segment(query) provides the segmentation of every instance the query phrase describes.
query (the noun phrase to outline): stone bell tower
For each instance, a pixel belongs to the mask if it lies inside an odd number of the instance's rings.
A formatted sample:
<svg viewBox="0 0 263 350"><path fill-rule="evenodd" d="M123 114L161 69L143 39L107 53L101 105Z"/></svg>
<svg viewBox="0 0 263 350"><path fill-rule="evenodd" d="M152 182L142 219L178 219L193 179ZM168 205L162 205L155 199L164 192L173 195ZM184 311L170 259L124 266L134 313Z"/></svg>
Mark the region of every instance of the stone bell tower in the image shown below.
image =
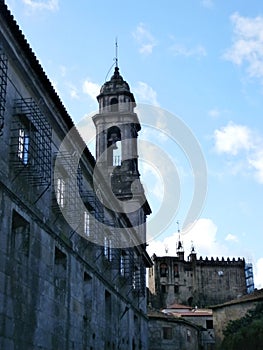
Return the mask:
<svg viewBox="0 0 263 350"><path fill-rule="evenodd" d="M151 210L145 196L143 187L140 181L140 176L138 168L138 154L137 143L138 133L141 128L137 114L133 111L136 106L134 97L127 82L120 75L117 63L113 74L110 80L104 83L97 98L99 105L99 113L94 116L93 119L96 129L96 163L101 172L111 187L114 194L119 201L128 202L136 208L134 212L130 210L128 215L132 225L133 226L141 225L146 219L146 215L150 214Z"/></svg>

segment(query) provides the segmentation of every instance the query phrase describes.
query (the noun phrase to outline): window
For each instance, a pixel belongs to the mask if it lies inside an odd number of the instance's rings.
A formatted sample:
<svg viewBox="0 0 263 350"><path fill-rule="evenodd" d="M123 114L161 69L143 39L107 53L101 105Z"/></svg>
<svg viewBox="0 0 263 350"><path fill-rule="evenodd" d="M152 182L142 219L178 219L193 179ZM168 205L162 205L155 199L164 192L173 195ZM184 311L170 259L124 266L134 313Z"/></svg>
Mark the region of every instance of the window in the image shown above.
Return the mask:
<svg viewBox="0 0 263 350"><path fill-rule="evenodd" d="M125 276L125 258L123 252L122 252L120 256L120 272L121 276Z"/></svg>
<svg viewBox="0 0 263 350"><path fill-rule="evenodd" d="M191 332L188 328L187 333L187 341L190 342L191 342Z"/></svg>
<svg viewBox="0 0 263 350"><path fill-rule="evenodd" d="M115 148L113 150L113 166L120 166L121 164L122 154L121 141L117 141L115 144Z"/></svg>
<svg viewBox="0 0 263 350"><path fill-rule="evenodd" d="M19 214L14 210L13 209L12 220L12 244L12 248L14 252L15 258L20 260L23 256L29 256L30 240L30 224Z"/></svg>
<svg viewBox="0 0 263 350"><path fill-rule="evenodd" d="M121 155L122 151L121 144L121 131L118 126L113 126L108 129L107 134L107 146L108 150L107 153L108 165L113 166L117 166L121 165Z"/></svg>
<svg viewBox="0 0 263 350"><path fill-rule="evenodd" d="M213 320L206 320L206 328L209 329L213 329Z"/></svg>
<svg viewBox="0 0 263 350"><path fill-rule="evenodd" d="M107 237L104 237L104 256L110 261L112 261L112 244L111 240Z"/></svg>
<svg viewBox="0 0 263 350"><path fill-rule="evenodd" d="M174 277L177 278L179 277L179 273L178 264L175 264L174 267Z"/></svg>
<svg viewBox="0 0 263 350"><path fill-rule="evenodd" d="M179 291L179 287L180 286L176 285L174 287L174 293L178 293Z"/></svg>
<svg viewBox="0 0 263 350"><path fill-rule="evenodd" d="M56 190L56 194L57 202L59 205L59 206L63 208L65 205L65 180L61 178L58 178L57 181Z"/></svg>
<svg viewBox="0 0 263 350"><path fill-rule="evenodd" d="M118 110L118 100L117 98L113 98L110 100L111 112L117 112Z"/></svg>
<svg viewBox="0 0 263 350"><path fill-rule="evenodd" d="M173 338L172 329L171 327L163 327L163 339L170 340Z"/></svg>
<svg viewBox="0 0 263 350"><path fill-rule="evenodd" d="M85 270L83 277L83 282L84 280L83 286L84 304L85 314L86 318L90 320L91 316L90 309L91 311L92 305L92 293L93 283L92 278Z"/></svg>
<svg viewBox="0 0 263 350"><path fill-rule="evenodd" d="M59 249L60 248L55 247L55 251L54 260L55 266L59 266L62 267L63 272L66 268L67 262L67 258L66 254Z"/></svg>
<svg viewBox="0 0 263 350"><path fill-rule="evenodd" d="M55 298L59 298L60 302L65 302L66 298L67 288L66 289L67 279L66 281L67 275L67 255L63 252L57 247L55 247L54 256L54 278L55 294Z"/></svg>
<svg viewBox="0 0 263 350"><path fill-rule="evenodd" d="M133 274L133 278L132 282L133 290L139 290L140 288L140 282L141 284L140 277L140 271L138 267L139 266L134 266Z"/></svg>
<svg viewBox="0 0 263 350"><path fill-rule="evenodd" d="M168 269L167 264L163 263L161 264L160 265L160 277L167 277L168 275Z"/></svg>
<svg viewBox="0 0 263 350"><path fill-rule="evenodd" d="M110 329L113 327L110 327L111 325L112 307L111 302L111 295L106 289L105 291L105 316L106 326L110 328Z"/></svg>
<svg viewBox="0 0 263 350"><path fill-rule="evenodd" d="M166 293L166 285L161 285L161 291L162 293Z"/></svg>
<svg viewBox="0 0 263 350"><path fill-rule="evenodd" d="M84 233L86 236L90 236L90 216L88 212L86 211L84 211Z"/></svg>
<svg viewBox="0 0 263 350"><path fill-rule="evenodd" d="M20 130L19 128L18 141L18 148L17 153L19 158L22 162L25 166L26 165L28 164L29 156L29 134L27 130L21 128Z"/></svg>
<svg viewBox="0 0 263 350"><path fill-rule="evenodd" d="M10 158L15 175L21 175L29 181L31 186L43 186L50 185L51 181L51 169L52 165L51 158L51 145L52 131L48 121L39 108L38 104L34 102L32 98L25 99L22 98L14 100L13 116L10 131ZM23 172L21 174L21 168L25 168Z"/></svg>

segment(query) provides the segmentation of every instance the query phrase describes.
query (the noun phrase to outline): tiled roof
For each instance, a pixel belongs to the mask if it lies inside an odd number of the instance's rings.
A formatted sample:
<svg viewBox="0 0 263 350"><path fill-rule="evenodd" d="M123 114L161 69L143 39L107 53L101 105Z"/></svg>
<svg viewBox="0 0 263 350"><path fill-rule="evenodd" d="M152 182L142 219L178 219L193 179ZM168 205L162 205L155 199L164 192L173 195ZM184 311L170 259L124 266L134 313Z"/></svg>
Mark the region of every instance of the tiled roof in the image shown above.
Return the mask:
<svg viewBox="0 0 263 350"><path fill-rule="evenodd" d="M189 306L184 305L175 303L170 305L169 305L165 308L168 309L187 309L191 310L192 308Z"/></svg>
<svg viewBox="0 0 263 350"><path fill-rule="evenodd" d="M202 317L206 316L204 317L212 316L212 311L208 312L210 311L191 311L187 312L183 312L175 313L177 312L172 312L173 315L179 317Z"/></svg>
<svg viewBox="0 0 263 350"><path fill-rule="evenodd" d="M152 319L153 320L155 319L164 321L169 322L179 323L183 323L193 327L197 329L200 329L200 326L199 326L194 323L183 318L178 317L177 315L171 314L165 314L157 310L155 310L151 309L153 310L148 310L148 312L147 314L150 320Z"/></svg>

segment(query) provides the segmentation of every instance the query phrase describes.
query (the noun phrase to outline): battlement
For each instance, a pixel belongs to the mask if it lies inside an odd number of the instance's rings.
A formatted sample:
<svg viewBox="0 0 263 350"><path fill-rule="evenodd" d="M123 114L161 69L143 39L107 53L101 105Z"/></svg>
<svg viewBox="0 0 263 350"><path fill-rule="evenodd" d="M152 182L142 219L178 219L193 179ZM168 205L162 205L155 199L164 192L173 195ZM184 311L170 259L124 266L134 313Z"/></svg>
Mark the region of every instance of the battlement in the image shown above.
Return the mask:
<svg viewBox="0 0 263 350"><path fill-rule="evenodd" d="M245 263L245 259L243 258L238 257L237 259L233 257L232 260L229 257L225 259L223 256L220 260L217 256L216 258L211 257L210 260L207 256L204 260L201 255L200 258L196 260L196 263L199 264L205 264L224 265L235 265L235 266L239 265L243 266Z"/></svg>
<svg viewBox="0 0 263 350"><path fill-rule="evenodd" d="M236 258L234 256L231 260L228 256L227 258L221 257L219 260L219 257L214 258L214 257L209 258L207 257L203 258L201 255L199 259L196 258L196 254L191 254L188 256L188 260L184 260L180 262L183 263L190 263L194 262L197 264L205 264L209 265L213 264L218 265L218 264L223 265L233 265L238 266L236 265L241 265L241 266L245 264L245 259L240 257ZM180 261L178 257L179 256L163 256L159 257L154 254L151 259L155 262L164 263L176 262L176 263ZM192 258L195 257L194 259Z"/></svg>

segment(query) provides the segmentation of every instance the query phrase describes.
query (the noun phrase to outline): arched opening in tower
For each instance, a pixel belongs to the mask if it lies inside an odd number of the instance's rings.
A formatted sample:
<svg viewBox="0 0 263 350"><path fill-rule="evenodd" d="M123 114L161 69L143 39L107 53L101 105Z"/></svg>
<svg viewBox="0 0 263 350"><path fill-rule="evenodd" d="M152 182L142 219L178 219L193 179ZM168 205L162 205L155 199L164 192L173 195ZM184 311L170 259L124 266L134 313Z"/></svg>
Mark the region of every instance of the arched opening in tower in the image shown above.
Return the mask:
<svg viewBox="0 0 263 350"><path fill-rule="evenodd" d="M121 166L122 156L121 137L121 133L120 129L116 126L112 126L114 127L109 128L107 134L107 148L108 154L107 152L108 165L113 166Z"/></svg>

